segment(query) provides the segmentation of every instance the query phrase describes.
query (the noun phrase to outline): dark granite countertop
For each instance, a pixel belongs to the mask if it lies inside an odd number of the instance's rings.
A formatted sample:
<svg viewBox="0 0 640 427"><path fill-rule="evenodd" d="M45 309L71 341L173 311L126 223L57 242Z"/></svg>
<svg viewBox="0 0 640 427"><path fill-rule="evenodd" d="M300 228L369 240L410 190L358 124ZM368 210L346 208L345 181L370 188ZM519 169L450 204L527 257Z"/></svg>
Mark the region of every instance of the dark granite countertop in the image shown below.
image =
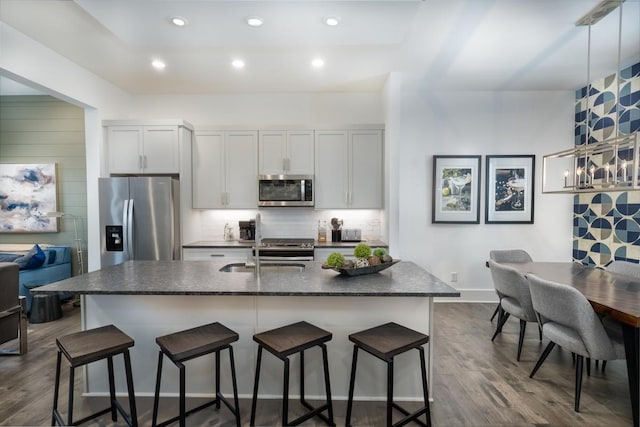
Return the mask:
<svg viewBox="0 0 640 427"><path fill-rule="evenodd" d="M341 275L332 270L321 269L321 262L300 262L306 266L302 272L279 272L263 269L259 278L252 273L228 272L218 271L231 260L219 261L131 261L33 289L33 293L63 292L76 294L111 295L253 295L276 296L370 296L387 297L391 296L406 297L457 297L461 295L458 291L414 263L402 261L383 271L377 273L352 277Z"/></svg>
<svg viewBox="0 0 640 427"><path fill-rule="evenodd" d="M223 241L197 241L182 245L183 248L188 249L211 248L209 249L218 248L251 248L256 243L253 241L234 240L228 241L221 240ZM316 242L313 244L317 248L331 248L350 247L354 247L360 242ZM388 247L387 243L380 240L363 240L362 242L374 247Z"/></svg>

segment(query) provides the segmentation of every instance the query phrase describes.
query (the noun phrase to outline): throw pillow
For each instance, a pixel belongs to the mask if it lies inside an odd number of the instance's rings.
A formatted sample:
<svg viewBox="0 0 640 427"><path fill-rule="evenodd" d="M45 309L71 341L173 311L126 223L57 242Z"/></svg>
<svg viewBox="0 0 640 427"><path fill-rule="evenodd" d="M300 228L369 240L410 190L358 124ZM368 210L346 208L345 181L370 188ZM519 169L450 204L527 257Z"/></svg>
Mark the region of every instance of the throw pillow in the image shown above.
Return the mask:
<svg viewBox="0 0 640 427"><path fill-rule="evenodd" d="M23 255L18 254L4 253L0 253L0 262L14 262L15 260L16 259L22 256Z"/></svg>
<svg viewBox="0 0 640 427"><path fill-rule="evenodd" d="M13 261L19 265L21 270L32 269L38 268L42 266L45 260L46 255L42 249L36 244L26 255L17 258Z"/></svg>

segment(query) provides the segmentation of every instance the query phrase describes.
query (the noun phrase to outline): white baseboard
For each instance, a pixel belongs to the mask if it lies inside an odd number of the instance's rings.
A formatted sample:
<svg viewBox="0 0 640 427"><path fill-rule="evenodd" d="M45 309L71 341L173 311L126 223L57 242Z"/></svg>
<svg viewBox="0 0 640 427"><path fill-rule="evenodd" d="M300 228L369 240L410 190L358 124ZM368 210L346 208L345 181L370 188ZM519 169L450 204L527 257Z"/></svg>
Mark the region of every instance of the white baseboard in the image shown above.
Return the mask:
<svg viewBox="0 0 640 427"><path fill-rule="evenodd" d="M498 303L498 298L496 293L494 289L458 289L461 295L460 297L456 298L450 297L434 298L435 303L467 302L482 303Z"/></svg>

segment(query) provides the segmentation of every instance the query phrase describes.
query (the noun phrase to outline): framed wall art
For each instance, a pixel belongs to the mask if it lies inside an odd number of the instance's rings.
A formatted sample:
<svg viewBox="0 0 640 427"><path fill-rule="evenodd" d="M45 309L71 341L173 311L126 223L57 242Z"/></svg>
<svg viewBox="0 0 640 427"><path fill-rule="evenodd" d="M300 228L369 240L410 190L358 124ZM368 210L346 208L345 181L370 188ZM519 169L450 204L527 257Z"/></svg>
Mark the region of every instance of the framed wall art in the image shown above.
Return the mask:
<svg viewBox="0 0 640 427"><path fill-rule="evenodd" d="M58 223L57 218L47 216L47 212L57 212L56 169L56 164L6 164L0 164L0 233L31 233L58 232Z"/></svg>
<svg viewBox="0 0 640 427"><path fill-rule="evenodd" d="M432 223L479 223L481 156L442 155L433 157L433 183L432 206Z"/></svg>
<svg viewBox="0 0 640 427"><path fill-rule="evenodd" d="M535 155L488 155L486 159L486 185L485 224L515 223L532 224L534 220L534 195Z"/></svg>

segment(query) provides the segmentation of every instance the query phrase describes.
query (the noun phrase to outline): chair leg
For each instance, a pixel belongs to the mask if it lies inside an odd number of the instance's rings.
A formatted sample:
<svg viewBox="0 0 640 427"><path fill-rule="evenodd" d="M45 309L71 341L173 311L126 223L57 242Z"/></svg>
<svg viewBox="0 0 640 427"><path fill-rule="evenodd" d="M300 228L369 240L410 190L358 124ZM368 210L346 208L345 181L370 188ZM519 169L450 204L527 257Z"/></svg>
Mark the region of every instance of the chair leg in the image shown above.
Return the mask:
<svg viewBox="0 0 640 427"><path fill-rule="evenodd" d="M538 323L539 339L541 342L542 340L542 328L540 324Z"/></svg>
<svg viewBox="0 0 640 427"><path fill-rule="evenodd" d="M587 358L586 363L587 361L587 376L589 376L590 378L591 372L591 358Z"/></svg>
<svg viewBox="0 0 640 427"><path fill-rule="evenodd" d="M604 372L606 367L607 361L605 360L603 360L602 365L602 372Z"/></svg>
<svg viewBox="0 0 640 427"><path fill-rule="evenodd" d="M584 357L580 355L577 355L576 367L575 390L575 404L574 408L575 412L579 412L579 408L581 389Z"/></svg>
<svg viewBox="0 0 640 427"><path fill-rule="evenodd" d="M216 409L220 409L220 356L220 352L219 350L215 352L215 403Z"/></svg>
<svg viewBox="0 0 640 427"><path fill-rule="evenodd" d="M546 359L555 346L554 342L550 341L549 343L539 358L530 375L529 376L530 378L534 378L533 377L542 364Z"/></svg>
<svg viewBox="0 0 640 427"><path fill-rule="evenodd" d="M508 319L510 315L509 313L503 311L501 318L498 323L496 330L491 340L491 341L495 341L494 340L498 334L502 332L502 328Z"/></svg>
<svg viewBox="0 0 640 427"><path fill-rule="evenodd" d="M258 350L256 365L256 369L254 383L254 389L253 393L252 406L250 420L250 426L255 426L255 419L257 400L259 380L260 370L262 351L262 347L259 345Z"/></svg>
<svg viewBox="0 0 640 427"><path fill-rule="evenodd" d="M345 423L347 427L351 426L350 422L353 400L354 389L357 363L358 347L354 345L352 361L350 380L348 396L347 409Z"/></svg>
<svg viewBox="0 0 640 427"><path fill-rule="evenodd" d="M527 322L521 319L520 320L520 330L518 347L517 354L517 361L520 361L520 358L523 344L524 340Z"/></svg>
<svg viewBox="0 0 640 427"><path fill-rule="evenodd" d="M74 388L74 378L75 368L72 366L70 366L69 383L69 388L68 415L68 420L67 425L73 425L73 410Z"/></svg>
<svg viewBox="0 0 640 427"><path fill-rule="evenodd" d="M498 303L495 310L494 311L491 317L490 321L492 322L499 311L501 306L500 307L500 303Z"/></svg>
<svg viewBox="0 0 640 427"><path fill-rule="evenodd" d="M180 418L179 423L180 427L186 427L186 396L185 398L186 390L186 379L185 366L180 362L178 366L179 370L179 404Z"/></svg>

